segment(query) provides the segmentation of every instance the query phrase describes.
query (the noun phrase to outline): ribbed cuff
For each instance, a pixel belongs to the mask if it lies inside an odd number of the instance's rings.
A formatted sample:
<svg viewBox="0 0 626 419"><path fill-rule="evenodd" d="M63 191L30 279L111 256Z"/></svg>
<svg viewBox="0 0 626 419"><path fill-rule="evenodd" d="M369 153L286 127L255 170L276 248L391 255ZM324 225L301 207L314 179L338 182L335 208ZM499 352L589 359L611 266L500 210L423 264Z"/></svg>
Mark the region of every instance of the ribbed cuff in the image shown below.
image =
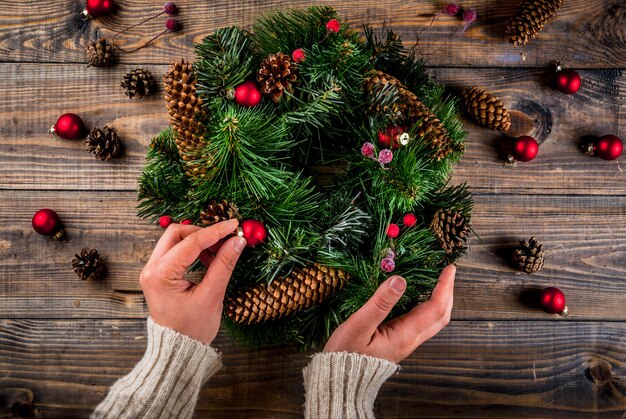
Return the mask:
<svg viewBox="0 0 626 419"><path fill-rule="evenodd" d="M382 384L399 369L399 365L386 360L359 354L343 352L327 352L314 355L310 363L303 371L306 396L305 409L305 418L374 418L373 407L375 399Z"/></svg>
<svg viewBox="0 0 626 419"><path fill-rule="evenodd" d="M92 415L93 418L187 418L192 416L200 388L213 375L222 368L221 355L213 348L154 322L152 318L147 319L148 340L145 355L130 373L116 382L111 388L107 397L96 409Z"/></svg>

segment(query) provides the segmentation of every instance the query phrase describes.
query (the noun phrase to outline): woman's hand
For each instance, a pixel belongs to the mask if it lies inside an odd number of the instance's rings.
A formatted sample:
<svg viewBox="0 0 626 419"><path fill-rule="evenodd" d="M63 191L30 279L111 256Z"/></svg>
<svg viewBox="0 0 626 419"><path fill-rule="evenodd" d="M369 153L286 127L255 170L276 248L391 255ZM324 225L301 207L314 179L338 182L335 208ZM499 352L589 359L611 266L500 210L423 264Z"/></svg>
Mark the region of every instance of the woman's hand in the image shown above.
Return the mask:
<svg viewBox="0 0 626 419"><path fill-rule="evenodd" d="M235 236L221 244L221 240L233 232L238 226L238 220L228 220L206 228L190 225L171 224L156 245L150 258L140 276L140 283L146 299L150 314L155 322L209 345L216 336L219 329L226 287L239 257L246 244L245 239ZM197 285L185 279L184 275L189 267L199 257L208 269L202 282Z"/></svg>
<svg viewBox="0 0 626 419"><path fill-rule="evenodd" d="M352 352L389 360L398 363L407 357L421 344L435 335L449 323L453 302L453 290L456 267L450 264L442 272L429 300L417 306L407 313L385 324L381 324L404 293L407 283L401 276L392 276L382 284L368 302L336 329L325 346L324 352Z"/></svg>

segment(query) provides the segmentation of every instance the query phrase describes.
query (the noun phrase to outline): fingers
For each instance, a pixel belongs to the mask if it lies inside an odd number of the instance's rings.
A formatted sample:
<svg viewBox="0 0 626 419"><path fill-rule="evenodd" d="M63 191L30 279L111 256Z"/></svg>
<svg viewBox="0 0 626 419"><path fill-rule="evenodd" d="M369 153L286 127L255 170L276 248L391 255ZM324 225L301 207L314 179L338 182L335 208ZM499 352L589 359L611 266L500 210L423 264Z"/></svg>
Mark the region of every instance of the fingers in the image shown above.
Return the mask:
<svg viewBox="0 0 626 419"><path fill-rule="evenodd" d="M401 276L392 276L382 283L372 297L344 323L344 329L357 330L369 339L377 328L384 320L403 294L406 288L406 281Z"/></svg>
<svg viewBox="0 0 626 419"><path fill-rule="evenodd" d="M435 335L449 323L453 304L453 293L456 268L454 265L449 265L440 274L439 281L433 291L430 299L414 308L409 312L397 318L385 325L388 331L391 340L401 347L405 348L409 354L422 343Z"/></svg>
<svg viewBox="0 0 626 419"><path fill-rule="evenodd" d="M188 267L195 261L202 251L210 247L234 231L239 223L236 219L232 219L218 223L206 228L202 228L192 233L187 235L170 249L160 260L160 266L165 266L182 275Z"/></svg>
<svg viewBox="0 0 626 419"><path fill-rule="evenodd" d="M223 301L226 288L236 264L242 252L246 245L246 239L239 237L232 237L221 245L208 268L203 280L198 286L198 290L213 298L217 298L219 302Z"/></svg>
<svg viewBox="0 0 626 419"><path fill-rule="evenodd" d="M199 226L191 225L171 224L166 230L158 241L148 262L160 259L164 254L187 236L201 229Z"/></svg>

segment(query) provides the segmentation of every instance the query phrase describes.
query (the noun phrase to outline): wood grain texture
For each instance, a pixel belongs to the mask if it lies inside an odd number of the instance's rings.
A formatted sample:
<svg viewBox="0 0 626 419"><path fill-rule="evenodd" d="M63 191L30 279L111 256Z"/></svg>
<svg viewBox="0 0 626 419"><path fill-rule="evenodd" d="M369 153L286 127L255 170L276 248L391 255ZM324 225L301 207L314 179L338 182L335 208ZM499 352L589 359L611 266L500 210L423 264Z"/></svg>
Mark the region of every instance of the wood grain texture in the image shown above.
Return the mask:
<svg viewBox="0 0 626 419"><path fill-rule="evenodd" d="M516 67L525 66L544 66L556 59L578 68L626 68L626 55L622 53L626 45L626 8L621 0L571 0L565 3L554 20L528 45L522 48L509 45L504 38L506 23L518 10L519 0L503 0L496 3L489 0L472 0L462 5L476 8L478 18L463 36L453 36L460 32L464 21L459 17L439 16L433 25L429 27L433 14L443 9L445 2L387 0L383 1L365 0L356 4L334 0L316 3L335 7L339 13L359 29L364 22L378 28L383 25L396 31L410 47L419 40L418 51L426 57L432 65ZM115 33L159 11L161 3L154 3L149 8L144 1L134 0L119 2L116 15L83 22L78 16L85 3L75 0L65 0L40 4L34 7L29 3L18 0L3 1L4 10L11 10L0 19L0 55L3 61L20 62L84 62L84 45L90 40L104 36L111 37ZM218 28L235 24L247 27L262 13L278 9L309 6L312 2L301 0L294 1L274 0L259 2L230 2L223 0L204 2L183 0L176 2L181 12L177 17L183 25L183 31L161 37L150 46L132 54L121 54L119 61L126 63L168 63L172 57L181 55L192 56L193 44ZM119 39L124 46L131 48L142 44L163 30L164 18L152 21L130 31ZM447 38L452 35L451 39L444 45Z"/></svg>
<svg viewBox="0 0 626 419"><path fill-rule="evenodd" d="M456 417L619 418L626 408L626 368L622 362L626 344L626 327L623 323L571 322L566 329L553 322L473 322L453 321L442 333L420 347L419 351L403 362L401 372L391 377L383 387L377 400L376 413L379 418ZM11 403L31 397L42 418L85 417L104 397L110 384L128 372L142 356L146 345L145 320L0 320L0 415L7 414ZM301 371L308 361L307 355L285 348L252 352L245 350L220 334L214 345L224 353L226 369L213 377L201 392L196 417L209 418L299 418L304 400Z"/></svg>
<svg viewBox="0 0 626 419"><path fill-rule="evenodd" d="M131 66L122 66L111 69L88 69L74 65L32 64L0 64L0 72L4 72L21 94L15 96L12 89L2 90L0 107L0 189L134 190L143 164L147 145L151 137L167 126L167 115L160 92L140 100L128 100L118 83ZM626 133L626 75L620 70L582 70L583 86L577 95L563 95L546 86L544 70L464 69L442 68L432 70L438 81L448 84L451 95L464 86L478 83L502 98L509 110L519 113L541 145L539 156L535 161L512 168L503 165L511 140L469 121L464 124L469 133L466 156L455 168L454 181L467 181L475 191L487 193L552 194L626 194L626 175L617 161L608 162L586 156L578 151L577 145L584 137ZM80 141L69 141L49 136L47 132L62 112L78 112L89 127L107 125L115 127L125 144L125 157L103 163L87 153ZM167 66L148 66L158 80L166 70Z"/></svg>
<svg viewBox="0 0 626 419"><path fill-rule="evenodd" d="M453 317L457 319L540 319L567 320L547 316L527 303L532 290L555 285L566 293L571 312L570 319L626 320L624 297L626 290L626 197L557 196L475 195L475 209L472 220L476 235L471 241L469 254L460 261ZM138 277L162 231L135 216L135 194L127 192L106 193L49 191L0 191L0 219L5 220L0 245L0 318L131 317L146 316L145 304L139 288ZM527 239L536 234L547 250L546 265L539 273L531 276L517 272L507 266L508 254L521 238ZM98 248L110 267L107 280L81 282L71 269L70 260L84 246ZM59 212L71 241L66 245L35 234L30 225L32 214L41 207L51 207Z"/></svg>

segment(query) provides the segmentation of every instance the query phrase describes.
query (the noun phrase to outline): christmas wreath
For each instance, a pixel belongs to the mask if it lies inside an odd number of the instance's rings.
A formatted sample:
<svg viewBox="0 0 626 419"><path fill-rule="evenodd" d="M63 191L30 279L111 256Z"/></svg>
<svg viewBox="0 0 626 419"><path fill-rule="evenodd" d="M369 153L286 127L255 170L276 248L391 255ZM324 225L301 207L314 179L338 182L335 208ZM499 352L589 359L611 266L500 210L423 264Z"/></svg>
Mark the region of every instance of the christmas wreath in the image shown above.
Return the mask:
<svg viewBox="0 0 626 419"><path fill-rule="evenodd" d="M139 216L155 221L165 215L181 222L207 226L226 219L238 218L249 247L241 257L228 288L225 304L225 324L232 334L253 345L293 343L309 346L326 339L333 329L369 299L381 282L392 273L406 277L407 291L390 316L397 316L428 297L442 268L463 254L470 226L472 201L465 185L449 186L448 179L452 165L463 155L465 134L458 118L457 104L425 73L424 64L405 48L395 32L376 33L365 25L363 38L327 6L276 13L258 19L250 30L234 27L219 29L196 45L197 60L174 62L164 77L165 93L171 127L152 139L139 185Z"/></svg>

